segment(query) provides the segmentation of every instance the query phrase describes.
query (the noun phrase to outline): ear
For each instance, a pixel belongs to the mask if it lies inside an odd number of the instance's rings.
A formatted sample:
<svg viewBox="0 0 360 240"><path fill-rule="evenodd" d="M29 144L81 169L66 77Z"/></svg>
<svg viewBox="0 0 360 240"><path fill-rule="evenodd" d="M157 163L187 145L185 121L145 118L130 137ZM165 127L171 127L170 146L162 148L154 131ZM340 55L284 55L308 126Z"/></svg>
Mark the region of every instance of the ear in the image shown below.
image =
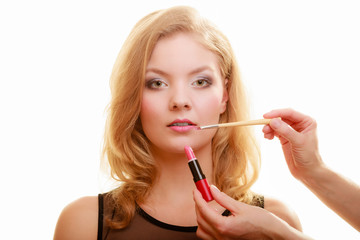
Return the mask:
<svg viewBox="0 0 360 240"><path fill-rule="evenodd" d="M224 83L223 96L221 104L220 114L224 113L227 107L227 103L229 98L227 86L228 86L228 79L225 79Z"/></svg>

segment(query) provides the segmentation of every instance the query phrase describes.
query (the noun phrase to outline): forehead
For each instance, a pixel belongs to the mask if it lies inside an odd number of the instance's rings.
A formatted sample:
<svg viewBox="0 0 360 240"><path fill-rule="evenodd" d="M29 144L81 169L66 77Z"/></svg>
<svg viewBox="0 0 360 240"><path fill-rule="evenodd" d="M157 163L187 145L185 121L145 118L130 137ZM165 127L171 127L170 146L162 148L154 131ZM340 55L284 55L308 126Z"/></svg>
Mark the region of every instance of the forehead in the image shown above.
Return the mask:
<svg viewBox="0 0 360 240"><path fill-rule="evenodd" d="M151 55L147 68L160 67L160 66L165 68L169 67L186 68L186 69L193 68L197 68L205 65L215 69L219 68L218 60L218 56L204 46L197 35L192 33L185 33L181 32L160 39L155 46Z"/></svg>

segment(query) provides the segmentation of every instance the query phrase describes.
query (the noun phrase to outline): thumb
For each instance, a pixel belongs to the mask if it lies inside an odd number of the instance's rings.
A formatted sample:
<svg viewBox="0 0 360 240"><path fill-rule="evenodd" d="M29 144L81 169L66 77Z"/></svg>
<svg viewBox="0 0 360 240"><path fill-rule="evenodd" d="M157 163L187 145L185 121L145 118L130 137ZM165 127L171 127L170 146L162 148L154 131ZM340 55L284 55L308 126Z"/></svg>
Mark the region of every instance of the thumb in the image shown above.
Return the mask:
<svg viewBox="0 0 360 240"><path fill-rule="evenodd" d="M212 185L210 187L212 195L215 201L223 207L228 210L234 215L234 214L238 213L239 207L246 203L244 203L237 201L226 194L220 191L216 186Z"/></svg>
<svg viewBox="0 0 360 240"><path fill-rule="evenodd" d="M290 142L292 143L296 143L300 136L300 133L297 132L286 123L283 121L277 118L275 118L271 120L269 125L277 134L286 139Z"/></svg>

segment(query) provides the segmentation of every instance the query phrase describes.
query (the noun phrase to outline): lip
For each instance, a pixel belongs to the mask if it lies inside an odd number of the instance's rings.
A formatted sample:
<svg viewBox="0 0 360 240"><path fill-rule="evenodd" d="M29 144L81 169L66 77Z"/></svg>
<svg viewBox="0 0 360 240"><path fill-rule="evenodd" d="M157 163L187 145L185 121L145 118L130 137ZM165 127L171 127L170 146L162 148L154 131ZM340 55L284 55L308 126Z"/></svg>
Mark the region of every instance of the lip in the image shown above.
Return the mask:
<svg viewBox="0 0 360 240"><path fill-rule="evenodd" d="M197 128L197 124L196 124L191 121L187 119L177 119L175 120L166 126L173 130L177 132L184 133L182 132L187 132L195 128ZM180 124L182 123L187 123L190 125L182 126L177 126L173 124Z"/></svg>

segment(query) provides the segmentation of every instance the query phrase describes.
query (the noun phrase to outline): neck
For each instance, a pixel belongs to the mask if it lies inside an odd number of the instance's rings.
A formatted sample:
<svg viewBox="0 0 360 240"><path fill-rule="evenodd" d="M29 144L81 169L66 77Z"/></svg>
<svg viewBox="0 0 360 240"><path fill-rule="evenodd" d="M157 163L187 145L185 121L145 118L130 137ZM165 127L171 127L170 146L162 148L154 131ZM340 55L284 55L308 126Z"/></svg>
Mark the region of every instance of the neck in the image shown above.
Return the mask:
<svg viewBox="0 0 360 240"><path fill-rule="evenodd" d="M167 204L171 203L176 204L193 204L193 196L192 192L195 187L195 183L193 181L193 177L188 166L188 161L186 157L185 152L181 153L173 153L162 151L158 149L153 149L153 155L158 165L159 173L149 197L146 201L149 205L160 204ZM209 182L212 183L212 168L211 147L210 145L203 148L195 149L194 152L201 166L201 167Z"/></svg>

